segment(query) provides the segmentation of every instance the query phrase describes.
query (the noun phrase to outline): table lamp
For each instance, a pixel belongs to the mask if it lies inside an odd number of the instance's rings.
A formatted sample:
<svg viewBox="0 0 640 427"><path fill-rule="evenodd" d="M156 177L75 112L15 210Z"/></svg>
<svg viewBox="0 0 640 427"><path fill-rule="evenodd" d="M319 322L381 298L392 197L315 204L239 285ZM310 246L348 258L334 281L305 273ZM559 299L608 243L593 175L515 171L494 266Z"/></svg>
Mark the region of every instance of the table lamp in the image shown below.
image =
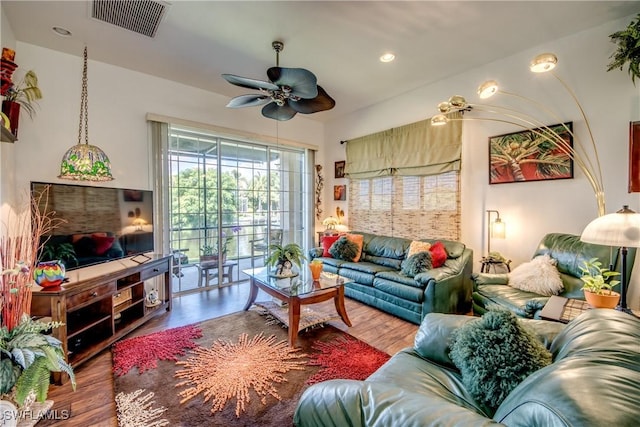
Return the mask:
<svg viewBox="0 0 640 427"><path fill-rule="evenodd" d="M629 209L628 205L624 205L622 209L614 213L602 216L589 223L582 233L581 238L583 242L603 245L620 247L622 259L621 272L620 301L616 309L617 310L632 314L631 310L627 307L626 294L628 284L627 269L627 256L629 247L640 248L640 215L633 210Z"/></svg>

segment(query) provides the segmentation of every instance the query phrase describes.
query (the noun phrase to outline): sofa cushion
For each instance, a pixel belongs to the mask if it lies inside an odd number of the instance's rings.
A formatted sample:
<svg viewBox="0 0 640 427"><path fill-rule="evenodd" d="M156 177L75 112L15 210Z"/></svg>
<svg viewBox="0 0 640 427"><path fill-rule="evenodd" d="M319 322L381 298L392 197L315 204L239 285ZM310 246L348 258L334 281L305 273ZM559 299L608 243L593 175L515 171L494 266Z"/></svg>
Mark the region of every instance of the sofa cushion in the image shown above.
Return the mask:
<svg viewBox="0 0 640 427"><path fill-rule="evenodd" d="M432 264L431 253L428 251L424 252L417 252L406 259L402 262L401 267L402 273L407 276L413 278L417 274L428 271L432 268Z"/></svg>
<svg viewBox="0 0 640 427"><path fill-rule="evenodd" d="M352 270L370 274L374 275L381 272L392 271L394 270L392 268L381 265L364 261L362 262L345 262L340 265L342 269L348 270Z"/></svg>
<svg viewBox="0 0 640 427"><path fill-rule="evenodd" d="M399 260L403 260L410 244L410 240L402 238L372 235L370 234L365 236L364 252L368 255L379 257L391 258ZM369 237L368 241L366 237Z"/></svg>
<svg viewBox="0 0 640 427"><path fill-rule="evenodd" d="M374 256L363 253L361 260L368 261L366 262L377 264L389 268L389 269L400 270L402 261L403 260L390 258Z"/></svg>
<svg viewBox="0 0 640 427"><path fill-rule="evenodd" d="M509 278L508 285L518 289L546 296L557 295L565 289L559 273L556 267L557 262L547 254L536 257L532 260L516 267L513 271L508 274Z"/></svg>
<svg viewBox="0 0 640 427"><path fill-rule="evenodd" d="M428 252L431 246L431 243L427 242L419 241L412 241L410 244L409 249L407 254L407 258L408 258L417 253L422 252Z"/></svg>
<svg viewBox="0 0 640 427"><path fill-rule="evenodd" d="M517 289L509 286L497 284L495 285L489 284L487 285L478 286L473 295L474 302L487 309L498 307L503 307L513 312L519 316L527 318L533 318L537 311L544 307L549 298L545 296Z"/></svg>
<svg viewBox="0 0 640 427"><path fill-rule="evenodd" d="M424 299L424 293L422 289L412 286L407 285L381 278L376 276L373 281L373 287L389 295L395 296L405 300L421 303Z"/></svg>
<svg viewBox="0 0 640 427"><path fill-rule="evenodd" d="M358 251L357 255L353 258L352 262L357 262L361 259L363 250L364 240L364 236L360 234L356 234L348 233L346 235L347 239L352 242L358 246Z"/></svg>
<svg viewBox="0 0 640 427"><path fill-rule="evenodd" d="M334 242L329 249L329 252L332 257L335 258L350 262L355 260L359 255L359 249L358 245L350 240L346 236L342 236Z"/></svg>
<svg viewBox="0 0 640 427"><path fill-rule="evenodd" d="M113 245L115 240L115 236L102 236L95 234L91 236L91 237L95 244L95 255L104 255Z"/></svg>
<svg viewBox="0 0 640 427"><path fill-rule="evenodd" d="M463 382L468 390L478 401L491 408L497 408L515 387L534 372L551 363L551 353L539 342L534 333L522 325L511 311L499 310L486 313L480 319L463 325L454 333L451 348L450 357L461 372Z"/></svg>
<svg viewBox="0 0 640 427"><path fill-rule="evenodd" d="M340 238L340 235L326 235L321 237L321 243L323 250L322 256L325 257L332 257L332 256L329 251L330 247Z"/></svg>
<svg viewBox="0 0 640 427"><path fill-rule="evenodd" d="M430 250L432 261L432 267L437 268L441 267L446 261L448 257L446 250L442 242L438 241L431 246Z"/></svg>
<svg viewBox="0 0 640 427"><path fill-rule="evenodd" d="M330 257L320 257L319 259L322 261L323 265L328 265L337 268L341 267L342 265L346 263L346 261Z"/></svg>

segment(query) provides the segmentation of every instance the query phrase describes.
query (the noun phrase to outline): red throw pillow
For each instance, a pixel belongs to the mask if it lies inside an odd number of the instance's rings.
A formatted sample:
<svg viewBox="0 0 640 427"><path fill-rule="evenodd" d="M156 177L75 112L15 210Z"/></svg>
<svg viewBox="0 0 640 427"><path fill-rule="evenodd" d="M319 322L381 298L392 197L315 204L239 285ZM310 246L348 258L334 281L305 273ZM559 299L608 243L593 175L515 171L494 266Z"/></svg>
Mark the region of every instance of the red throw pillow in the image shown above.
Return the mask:
<svg viewBox="0 0 640 427"><path fill-rule="evenodd" d="M332 258L331 254L329 253L329 249L333 244L335 242L339 239L340 235L324 235L321 240L323 251L323 257L328 257Z"/></svg>
<svg viewBox="0 0 640 427"><path fill-rule="evenodd" d="M115 240L115 236L101 236L97 234L93 234L91 237L95 244L95 254L100 256L105 254L112 246Z"/></svg>
<svg viewBox="0 0 640 427"><path fill-rule="evenodd" d="M446 250L442 242L438 241L431 246L429 250L431 254L432 260L432 268L438 268L442 266L445 262L448 257Z"/></svg>

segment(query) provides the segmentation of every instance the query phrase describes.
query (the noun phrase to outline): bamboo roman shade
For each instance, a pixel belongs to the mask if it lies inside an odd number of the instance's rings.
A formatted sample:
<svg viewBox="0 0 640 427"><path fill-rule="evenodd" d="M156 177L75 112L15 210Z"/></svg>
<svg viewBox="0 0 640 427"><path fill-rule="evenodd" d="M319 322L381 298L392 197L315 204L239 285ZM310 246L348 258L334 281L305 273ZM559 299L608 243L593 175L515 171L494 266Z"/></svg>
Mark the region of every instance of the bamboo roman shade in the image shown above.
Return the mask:
<svg viewBox="0 0 640 427"><path fill-rule="evenodd" d="M346 176L352 179L363 179L390 175L417 176L431 175L460 169L462 129L461 120L452 120L445 126L432 126L430 119L358 138L348 141L346 149L346 163L345 172ZM460 113L455 113L450 118L455 119L460 117Z"/></svg>

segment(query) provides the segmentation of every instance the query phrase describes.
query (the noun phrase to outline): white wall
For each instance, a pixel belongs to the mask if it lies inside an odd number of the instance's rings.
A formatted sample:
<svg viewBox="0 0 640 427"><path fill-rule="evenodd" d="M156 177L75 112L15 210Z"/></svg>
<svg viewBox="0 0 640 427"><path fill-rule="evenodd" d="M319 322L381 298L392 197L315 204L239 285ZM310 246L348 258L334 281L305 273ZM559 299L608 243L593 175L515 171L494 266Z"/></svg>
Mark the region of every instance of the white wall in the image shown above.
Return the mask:
<svg viewBox="0 0 640 427"><path fill-rule="evenodd" d="M640 213L640 193L627 193L628 179L629 121L640 120L640 85L634 87L626 71L606 72L606 66L615 47L609 40L608 35L626 26L634 16L604 25L518 54L416 90L329 123L325 129L326 143L332 150L326 150L327 175L325 199L329 200L333 186L333 161L345 160L344 147L338 142L421 120L436 114L436 105L455 94L464 95L470 103L478 103L476 87L485 80L496 79L505 90L532 98L555 110L563 121L573 121L577 137L585 144L589 142L585 124L575 104L559 83L550 75L535 75L528 70L528 63L536 54L553 51L559 58L557 73L575 92L583 107L592 127L602 166L608 214L627 204ZM462 180L462 241L475 251L475 271L479 270L479 258L486 253L486 209L498 209L507 225L507 240L492 240L492 250L498 250L514 261L512 266L529 260L542 235L551 232L581 233L584 227L598 215L593 192L582 172L576 168L574 179L539 182L488 185L488 136L520 130L509 125L501 126L484 121L465 121L464 126ZM636 265L628 300L631 307L640 308L640 258ZM521 110L527 107L503 94L490 102L501 105L511 104ZM536 116L548 124L558 123L554 118L547 119L538 112ZM479 113L467 113L466 117L483 116Z"/></svg>
<svg viewBox="0 0 640 427"><path fill-rule="evenodd" d="M0 181L0 219L6 218L7 212L11 208L9 202L15 198L15 193L14 166L12 160L14 157L14 145L9 143L0 143L0 177L2 178ZM14 49L16 42L14 37L12 28L5 14L0 12L0 35L2 42L2 47Z"/></svg>

